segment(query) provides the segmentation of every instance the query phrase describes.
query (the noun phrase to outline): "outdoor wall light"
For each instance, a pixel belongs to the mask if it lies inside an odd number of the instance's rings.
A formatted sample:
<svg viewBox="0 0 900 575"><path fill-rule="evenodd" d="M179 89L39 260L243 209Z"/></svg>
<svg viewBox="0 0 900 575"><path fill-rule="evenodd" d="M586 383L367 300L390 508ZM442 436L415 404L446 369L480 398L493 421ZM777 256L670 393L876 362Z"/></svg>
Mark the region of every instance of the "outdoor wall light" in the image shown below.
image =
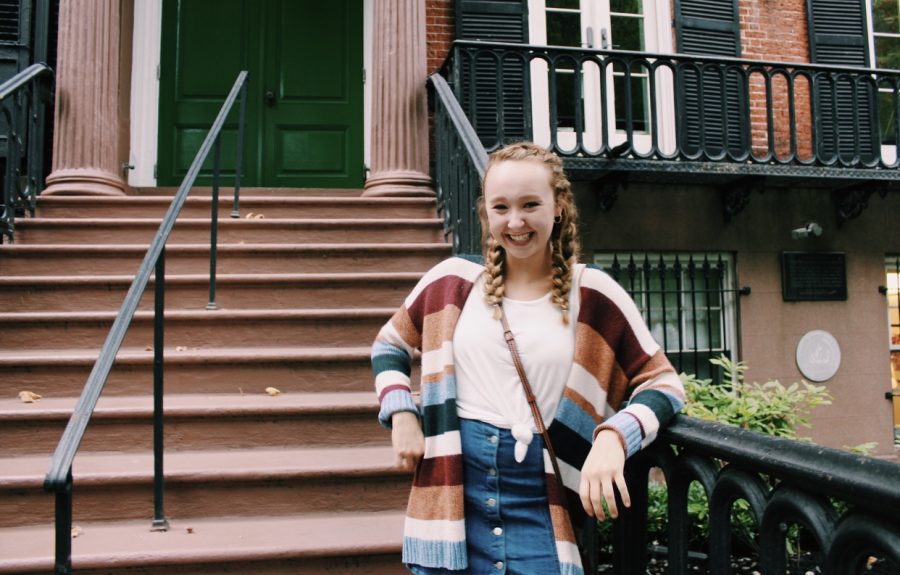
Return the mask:
<svg viewBox="0 0 900 575"><path fill-rule="evenodd" d="M811 236L817 237L821 236L823 230L820 224L813 221L800 228L796 228L790 231L792 239L800 239L807 238Z"/></svg>

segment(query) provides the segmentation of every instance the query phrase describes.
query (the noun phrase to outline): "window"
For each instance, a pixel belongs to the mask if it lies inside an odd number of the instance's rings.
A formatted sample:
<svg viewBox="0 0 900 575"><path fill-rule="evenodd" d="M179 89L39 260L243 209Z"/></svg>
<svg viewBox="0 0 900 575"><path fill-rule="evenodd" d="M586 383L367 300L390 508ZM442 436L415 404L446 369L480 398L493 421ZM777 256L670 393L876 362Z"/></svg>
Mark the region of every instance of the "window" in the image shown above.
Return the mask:
<svg viewBox="0 0 900 575"><path fill-rule="evenodd" d="M890 347L892 386L894 395L893 404L895 432L895 438L900 441L900 255L886 257L886 292L888 312L889 340Z"/></svg>
<svg viewBox="0 0 900 575"><path fill-rule="evenodd" d="M581 46L581 17L580 0L546 0L546 41L547 45L577 47ZM564 62L555 68L555 75L557 127L564 130L574 130L576 126L576 107L582 106L582 94L576 94L575 68L573 64Z"/></svg>
<svg viewBox="0 0 900 575"><path fill-rule="evenodd" d="M734 265L730 255L717 253L685 254L663 253L613 253L595 255L595 262L615 279L634 299L655 340L662 346L676 370L720 382L722 377L719 368L709 363L709 359L723 355L736 362L736 337L737 291L734 287Z"/></svg>
<svg viewBox="0 0 900 575"><path fill-rule="evenodd" d="M871 0L872 10L873 64L875 68L900 69L900 0ZM878 97L881 139L882 145L896 145L896 116L897 104L893 90L881 84Z"/></svg>
<svg viewBox="0 0 900 575"><path fill-rule="evenodd" d="M556 54L553 60L534 59L530 65L534 141L547 146L554 138L561 151L570 152L577 148L579 137L588 152L598 151L605 144L612 148L630 140L637 151L646 152L651 149L654 131L658 146L668 152L674 150L674 96L671 73L668 67L661 67L650 78L650 66L644 58L631 60L606 56L578 61L579 54ZM669 0L529 0L529 40L531 44L559 47L579 47L588 49L667 53L672 52L671 9ZM556 116L554 124L551 117L551 107ZM651 82L655 91L651 99ZM656 111L655 119L651 113L653 107Z"/></svg>
<svg viewBox="0 0 900 575"><path fill-rule="evenodd" d="M614 64L613 69L614 99L615 118L617 129L621 131L627 124L629 110L631 115L632 127L635 132L649 133L649 70L643 67L630 69L628 79L623 64ZM646 51L645 34L645 19L642 0L610 0L610 32L612 43L611 48L615 50ZM626 93L626 82L631 83ZM631 102L630 110L626 104Z"/></svg>

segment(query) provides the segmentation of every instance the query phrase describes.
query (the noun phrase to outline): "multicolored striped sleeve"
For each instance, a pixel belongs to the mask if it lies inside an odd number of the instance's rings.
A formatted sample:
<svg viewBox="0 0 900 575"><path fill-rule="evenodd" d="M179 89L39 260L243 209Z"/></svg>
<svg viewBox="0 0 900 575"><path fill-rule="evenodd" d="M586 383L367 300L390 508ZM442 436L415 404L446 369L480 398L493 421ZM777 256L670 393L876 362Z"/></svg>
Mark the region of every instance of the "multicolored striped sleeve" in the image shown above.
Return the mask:
<svg viewBox="0 0 900 575"><path fill-rule="evenodd" d="M389 428L391 416L398 411L418 412L411 392L410 377L413 355L417 349L422 350L423 376L432 383L433 375L444 373L444 364L434 365L430 360L445 356L439 351L447 347L444 342L452 340L452 331L460 306L464 302L472 286L472 280L483 268L478 264L458 258L451 258L441 262L426 272L419 282L406 298L403 305L380 330L372 347L372 361L376 390L380 404L379 421ZM423 404L427 407L429 398L434 395L423 389ZM446 363L452 367L452 352Z"/></svg>
<svg viewBox="0 0 900 575"><path fill-rule="evenodd" d="M371 349L371 359L376 391L380 407L378 418L383 426L390 428L392 414L401 411L419 412L412 396L410 378L413 354L417 346L418 333L412 328L405 305L381 328Z"/></svg>
<svg viewBox="0 0 900 575"><path fill-rule="evenodd" d="M583 275L582 286L594 293L583 294L580 318L585 317L609 351L606 362L612 364L603 370L608 373L606 401L615 414L607 418L594 429L593 438L602 429L614 430L623 442L628 457L653 442L660 428L665 426L682 407L685 399L684 389L681 380L648 329L639 310L627 292L608 275L597 270L589 270ZM629 398L626 408L618 408Z"/></svg>

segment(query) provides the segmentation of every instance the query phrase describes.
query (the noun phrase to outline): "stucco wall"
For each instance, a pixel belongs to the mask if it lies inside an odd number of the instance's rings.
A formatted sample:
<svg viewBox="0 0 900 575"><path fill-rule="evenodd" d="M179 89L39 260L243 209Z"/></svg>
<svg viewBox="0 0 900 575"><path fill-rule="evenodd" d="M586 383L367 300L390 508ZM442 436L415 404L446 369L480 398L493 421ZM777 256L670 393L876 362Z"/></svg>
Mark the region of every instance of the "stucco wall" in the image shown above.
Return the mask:
<svg viewBox="0 0 900 575"><path fill-rule="evenodd" d="M589 258L594 250L723 251L734 254L738 287L749 286L752 294L740 298L739 323L740 359L749 363L748 381L778 379L785 385L802 378L795 360L796 347L802 335L815 328L829 331L841 346L842 362L837 374L825 384L834 397L833 405L820 407L813 413L813 428L803 432L819 443L837 448L877 440L879 455L894 455L891 405L883 396L891 387L886 298L877 289L885 283L885 254L900 252L900 229L895 218L900 212L900 194L893 193L884 198L874 194L861 216L838 227L830 194L823 190L772 189L752 194L749 205L728 224L723 221L721 204L714 189L695 186L632 183L609 212L598 211L596 194L583 184L575 184L582 216L585 257ZM782 251L846 252L848 289L847 302L782 302L780 255ZM813 220L825 228L821 237L801 240L791 240L790 230Z"/></svg>

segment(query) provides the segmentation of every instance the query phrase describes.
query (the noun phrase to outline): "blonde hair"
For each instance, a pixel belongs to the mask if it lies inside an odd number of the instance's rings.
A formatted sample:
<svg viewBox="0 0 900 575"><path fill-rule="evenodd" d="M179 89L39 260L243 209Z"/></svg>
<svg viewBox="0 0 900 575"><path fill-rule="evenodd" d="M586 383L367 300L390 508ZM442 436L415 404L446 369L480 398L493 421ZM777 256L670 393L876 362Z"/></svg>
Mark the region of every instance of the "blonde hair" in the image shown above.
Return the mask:
<svg viewBox="0 0 900 575"><path fill-rule="evenodd" d="M553 191L555 206L560 209L560 221L554 224L550 240L552 275L551 299L561 310L563 324L569 324L569 298L572 282L572 273L580 254L580 244L578 238L578 216L570 182L564 172L562 160L555 154L531 142L518 142L501 148L490 155L482 185L482 194L478 202L478 212L482 230L482 246L485 263L485 301L495 309L494 318L499 319L501 302L504 295L505 251L490 234L484 199L484 182L492 167L503 161L532 161L539 162L548 168L550 175L550 185Z"/></svg>

